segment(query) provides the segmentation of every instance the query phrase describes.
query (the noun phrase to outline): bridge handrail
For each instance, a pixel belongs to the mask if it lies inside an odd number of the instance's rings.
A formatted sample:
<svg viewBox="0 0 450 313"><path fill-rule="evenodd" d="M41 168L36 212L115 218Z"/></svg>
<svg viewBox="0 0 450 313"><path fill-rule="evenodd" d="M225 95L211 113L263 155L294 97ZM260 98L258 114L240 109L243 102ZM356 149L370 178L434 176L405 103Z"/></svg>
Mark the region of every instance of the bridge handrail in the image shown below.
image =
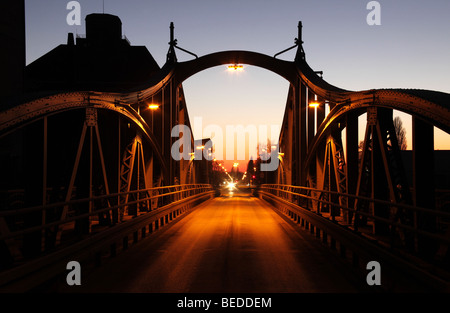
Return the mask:
<svg viewBox="0 0 450 313"><path fill-rule="evenodd" d="M96 263L101 261L102 255L108 254L113 257L122 242L123 250L127 249L129 240L138 241L138 234L142 233L141 238L145 237L144 231L150 233L191 208L200 202L213 197L214 191L210 185L190 185L191 194L177 201L171 201L159 208L105 229L91 234L69 244L64 245L28 260L18 262L0 272L0 291L15 292L26 292L63 273L69 260L76 260L80 262ZM153 189L176 188L181 192L185 186L167 186ZM90 214L85 214L77 218L86 218ZM200 186L193 190L192 186ZM134 204L143 200L135 200Z"/></svg>
<svg viewBox="0 0 450 313"><path fill-rule="evenodd" d="M44 205L40 205L12 210L0 211L0 217L12 216L17 214L21 214L44 210L52 208L55 208L67 205L80 204L80 203L89 202L122 196L148 192L173 188L182 188L191 187L188 189L181 189L177 191L166 193L154 195L150 197L151 199L179 193L185 191L196 190L204 188L205 189L209 189L211 186L208 184L187 184L185 185L177 185L157 187L131 191L127 192L113 193L106 195L95 196L90 198L86 198L71 200L67 202L62 202L52 203ZM101 212L100 210L96 210L95 213ZM4 238L0 237L0 240Z"/></svg>
<svg viewBox="0 0 450 313"><path fill-rule="evenodd" d="M392 289L400 288L400 292L404 287L408 290L422 290L444 292L450 291L450 274L444 269L438 268L416 257L410 257L393 249L389 249L374 238L368 238L361 233L349 230L337 221L333 221L312 211L292 202L291 200L282 198L269 192L264 190L264 186L261 186L260 197L271 203L282 213L290 217L292 220L308 230L318 238L322 237L323 243L328 245L331 249L335 250L339 247L340 253L342 257L350 259L354 266L366 270L366 262L375 260L381 263L385 274L383 280L383 287L388 291Z"/></svg>
<svg viewBox="0 0 450 313"><path fill-rule="evenodd" d="M278 187L285 187L292 188L309 191L312 191L320 193L326 193L339 196L346 197L350 197L355 199L369 201L375 203L387 205L407 209L418 211L425 213L435 214L443 217L450 218L450 212L448 212L411 205L404 203L397 203L391 202L384 200L377 199L345 193L341 193L336 191L324 190L308 187L288 185L269 184L261 185L261 188L270 188L274 189ZM289 193L307 198L318 201L325 202L324 200L320 200L316 198L312 197L308 197L304 194L293 192L289 192ZM343 207L345 209L357 212L358 214L362 214L365 212L355 210L355 209L347 207ZM282 189L275 189L278 191L286 191L288 190ZM336 203L329 202L328 204L336 205Z"/></svg>
<svg viewBox="0 0 450 313"><path fill-rule="evenodd" d="M20 230L0 233L0 241L12 240L19 239L23 236L32 233L45 230L54 227L60 227L66 224L92 217L105 212L110 212L122 210L127 207L141 203L149 202L155 199L168 198L168 203L182 203L189 200L194 196L211 193L213 192L212 186L207 184L187 184L183 185L164 186L151 188L91 197L90 198L76 199L66 202L54 203L14 210L0 211L0 217L5 225L5 218L11 217L15 218L22 215L39 212L43 213L51 209L62 209L64 207L70 207L81 204L88 205L103 200L108 201L107 206L99 209L93 209L89 212L84 213L73 216L68 215L64 218L48 222L44 220L42 224L29 227ZM120 203L119 199L123 196L137 194L145 194L142 198L124 203ZM136 208L138 214L131 216L134 217L151 213L156 213L163 204L152 210L151 206L147 211L139 212L139 208ZM115 225L127 222L125 219L118 218L116 222L111 225Z"/></svg>
<svg viewBox="0 0 450 313"><path fill-rule="evenodd" d="M305 206L308 211L321 217L325 218L323 213L319 212L319 203L330 205L328 219L355 232L360 232L363 227L358 225L357 220L358 216L363 216L370 220L384 223L396 230L401 230L406 231L417 240L417 236L420 236L435 240L447 249L450 244L449 228L445 232L437 226L435 231L420 229L416 223L408 224L399 223L399 217L394 219L377 216L374 213L361 211L349 206L347 201L345 205L323 199L319 196L315 197L307 193L310 193L334 195L339 197L352 198L354 201L361 200L390 207L394 207L400 210L409 210L409 212L419 212L428 214L436 218L441 218L450 221L450 212L419 207L406 204L397 203L376 199L353 195L346 193L341 193L334 191L316 189L316 188L289 185L268 184L261 185L260 189L268 193L291 202L288 195L295 196L305 199L305 203L299 203L296 205ZM368 236L391 247L397 246L394 243L395 232L391 230L389 236L380 237L373 230L364 234ZM349 221L337 220L335 217L339 215L333 214L333 209L341 209L345 211L353 213L353 222ZM310 206L309 200L317 202L317 210L314 211ZM411 251L415 254L416 251Z"/></svg>

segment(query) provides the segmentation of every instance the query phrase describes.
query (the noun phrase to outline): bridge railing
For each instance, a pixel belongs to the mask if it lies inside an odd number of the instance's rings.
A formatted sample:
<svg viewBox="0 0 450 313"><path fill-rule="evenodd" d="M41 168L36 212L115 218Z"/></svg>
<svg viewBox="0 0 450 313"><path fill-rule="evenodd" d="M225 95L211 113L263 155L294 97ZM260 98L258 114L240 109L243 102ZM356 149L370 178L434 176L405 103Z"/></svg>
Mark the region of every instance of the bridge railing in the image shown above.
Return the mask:
<svg viewBox="0 0 450 313"><path fill-rule="evenodd" d="M74 199L67 202L60 202L26 208L21 206L20 190L15 190L9 198L16 207L0 211L0 273L10 270L62 250L75 253L80 242L89 242L93 244L100 240L99 245L113 243L105 239L117 237L115 233L120 233L119 237L130 239L127 234L133 234L133 240L137 241L139 236L144 238L146 233L151 233L202 201L213 197L214 193L213 188L207 184L190 184L182 185L166 186L105 195L101 193L90 198ZM124 238L123 244L125 248L128 244Z"/></svg>
<svg viewBox="0 0 450 313"><path fill-rule="evenodd" d="M450 213L445 206L437 209L428 209L405 204L396 203L327 190L287 185L268 184L260 186L259 196L273 204L297 223L306 223L313 233L315 223L317 233L321 228L326 241L326 234L334 232L336 236L341 237L337 232L345 232L351 235L353 239L362 239L363 246L369 243L392 253L409 262L427 269L432 268L436 275L450 281ZM342 246L355 244L348 242Z"/></svg>

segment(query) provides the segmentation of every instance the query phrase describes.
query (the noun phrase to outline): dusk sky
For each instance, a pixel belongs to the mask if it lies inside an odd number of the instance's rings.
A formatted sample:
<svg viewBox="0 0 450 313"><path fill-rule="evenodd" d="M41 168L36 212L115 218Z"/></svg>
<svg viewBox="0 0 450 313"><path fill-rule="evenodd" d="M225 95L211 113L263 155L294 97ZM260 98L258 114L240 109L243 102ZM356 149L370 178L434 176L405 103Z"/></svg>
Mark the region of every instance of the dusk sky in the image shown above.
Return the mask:
<svg viewBox="0 0 450 313"><path fill-rule="evenodd" d="M293 45L297 34L297 23L302 20L304 46L307 61L314 70L324 72L324 79L332 85L354 91L379 88L413 88L435 90L450 93L450 0L417 1L413 0L378 1L381 6L381 25L369 26L366 21L368 0L288 0L266 1L248 0L232 1L181 0L177 1L121 0L104 0L104 13L116 15L122 20L123 32L133 45L146 46L159 65L163 67L168 47L170 22L174 22L178 45L200 56L224 50L247 50L266 54L271 56ZM202 117L203 127L211 124L224 125L268 125L281 124L287 97L288 81L267 70L244 65L245 71L238 73L229 73L223 65L202 72L188 79L183 85L191 121L196 117ZM84 17L91 13L103 13L103 0L80 0L82 18L79 26L69 26L66 21L68 1L54 0L26 0L27 64L67 41L67 33L85 34ZM435 141L435 149L450 149L450 138L437 130ZM411 142L410 117L394 112L402 117L407 129L409 150ZM176 50L179 61L190 60L192 56ZM295 50L280 56L281 60L293 60L295 54Z"/></svg>

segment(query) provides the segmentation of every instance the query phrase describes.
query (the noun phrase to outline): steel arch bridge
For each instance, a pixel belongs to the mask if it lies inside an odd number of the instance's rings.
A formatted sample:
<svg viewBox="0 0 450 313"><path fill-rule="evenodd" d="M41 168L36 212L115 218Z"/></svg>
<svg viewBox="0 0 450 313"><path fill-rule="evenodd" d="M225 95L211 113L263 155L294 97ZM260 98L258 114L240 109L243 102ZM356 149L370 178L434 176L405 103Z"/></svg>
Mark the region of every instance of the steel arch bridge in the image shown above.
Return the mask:
<svg viewBox="0 0 450 313"><path fill-rule="evenodd" d="M1 266L8 269L31 258L70 246L77 240L133 218L151 215L152 230L174 217L201 197L211 197L211 187L200 183L193 159L176 161L171 156L171 148L175 140L170 133L173 127L181 124L190 125L182 84L188 78L203 70L223 64L248 64L272 71L288 81L289 88L284 118L279 139L280 163L274 180L260 187L259 195L299 222L301 208L370 238L375 238L392 248L419 256L428 261L448 264L450 235L450 207L436 203L437 191L433 185L434 177L434 126L450 133L450 94L426 90L392 89L357 91L344 90L328 83L307 64L302 45L300 24L295 46L297 53L294 61L286 61L251 51L226 51L214 53L179 63L174 50L178 48L171 26L171 41L166 64L144 86L136 86L126 92L110 92L85 90L34 95L19 98L0 114L0 146L4 152L3 171L8 179L2 185L2 210L0 214ZM410 114L413 120L413 171L412 186L407 177L393 122L393 109ZM358 143L358 119L363 114L368 115L363 145ZM187 200L184 207L162 214L172 202ZM148 103L158 104L159 110L153 111L148 109Z"/></svg>

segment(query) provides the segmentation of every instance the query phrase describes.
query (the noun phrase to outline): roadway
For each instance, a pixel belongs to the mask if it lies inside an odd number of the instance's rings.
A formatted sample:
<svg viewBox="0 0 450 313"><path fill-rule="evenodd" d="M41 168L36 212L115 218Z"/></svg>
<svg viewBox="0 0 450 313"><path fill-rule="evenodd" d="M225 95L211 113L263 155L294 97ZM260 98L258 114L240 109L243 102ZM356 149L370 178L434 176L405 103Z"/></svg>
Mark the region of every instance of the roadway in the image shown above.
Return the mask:
<svg viewBox="0 0 450 313"><path fill-rule="evenodd" d="M82 271L82 285L73 287L59 286L57 292L83 292L184 293L224 293L241 292L276 293L361 292L366 290L365 277L357 276L347 263L308 232L301 229L260 200L247 193L237 190L230 192L223 190L222 195L201 205L183 218L177 220L133 246L129 250L109 259L100 266L91 270Z"/></svg>

